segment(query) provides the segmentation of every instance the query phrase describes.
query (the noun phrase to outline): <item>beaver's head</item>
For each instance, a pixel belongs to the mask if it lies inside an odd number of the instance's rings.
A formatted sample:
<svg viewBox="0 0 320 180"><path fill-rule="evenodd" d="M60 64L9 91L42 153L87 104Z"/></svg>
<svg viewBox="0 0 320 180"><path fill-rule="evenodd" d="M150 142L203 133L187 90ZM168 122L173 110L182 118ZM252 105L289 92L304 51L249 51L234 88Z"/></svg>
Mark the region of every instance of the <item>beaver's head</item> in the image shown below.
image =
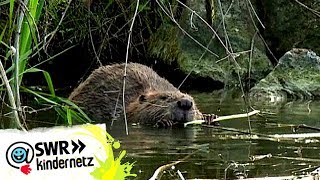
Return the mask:
<svg viewBox="0 0 320 180"><path fill-rule="evenodd" d="M195 105L194 101L192 97L186 94L184 94L178 91L172 92L149 92L141 95L130 103L127 108L127 113L129 121L134 122L138 122L141 124L150 124L154 125L157 124L161 126L169 126L194 120L198 112L198 110Z"/></svg>

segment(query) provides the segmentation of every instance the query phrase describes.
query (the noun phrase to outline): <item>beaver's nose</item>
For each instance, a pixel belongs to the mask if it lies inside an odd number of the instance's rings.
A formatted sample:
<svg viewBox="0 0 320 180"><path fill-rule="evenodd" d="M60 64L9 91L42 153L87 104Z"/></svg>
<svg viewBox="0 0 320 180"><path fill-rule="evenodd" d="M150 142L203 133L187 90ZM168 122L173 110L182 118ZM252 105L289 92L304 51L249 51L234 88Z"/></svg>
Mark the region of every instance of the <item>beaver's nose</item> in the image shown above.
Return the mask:
<svg viewBox="0 0 320 180"><path fill-rule="evenodd" d="M193 105L193 102L191 100L184 98L178 101L177 102L178 107L184 110L190 110Z"/></svg>

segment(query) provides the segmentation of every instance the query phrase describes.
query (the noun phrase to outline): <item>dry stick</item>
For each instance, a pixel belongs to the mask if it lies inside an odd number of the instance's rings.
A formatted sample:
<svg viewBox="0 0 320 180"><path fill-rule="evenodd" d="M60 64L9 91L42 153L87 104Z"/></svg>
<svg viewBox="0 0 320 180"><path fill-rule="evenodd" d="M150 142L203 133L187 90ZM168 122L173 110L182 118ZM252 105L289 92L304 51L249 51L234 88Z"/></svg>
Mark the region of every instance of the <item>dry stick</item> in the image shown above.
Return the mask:
<svg viewBox="0 0 320 180"><path fill-rule="evenodd" d="M248 113L238 114L237 114L225 116L221 116L213 120L216 121L220 121L232 119L241 118L247 117L260 113L260 111L259 110L255 110ZM204 120L196 120L192 121L189 122L185 123L184 122L184 127L185 127L190 124L201 124L207 122Z"/></svg>
<svg viewBox="0 0 320 180"><path fill-rule="evenodd" d="M116 102L114 110L112 117L113 117L111 123L111 128L113 125L115 120L116 112L117 109L120 96L120 91L119 91Z"/></svg>
<svg viewBox="0 0 320 180"><path fill-rule="evenodd" d="M166 170L177 164L179 164L179 163L187 160L188 159L194 154L201 150L201 148L198 149L190 154L189 154L183 158L177 161L167 164L161 166L157 168L153 175L149 180L160 180L165 170Z"/></svg>
<svg viewBox="0 0 320 180"><path fill-rule="evenodd" d="M251 76L252 60L254 48L254 40L257 34L257 31L256 31L252 38L250 50L249 60L248 75L248 79L249 79L248 84L249 90L250 88L250 84L251 80L250 82ZM249 118L249 115L248 118L248 125L251 133L252 128L251 126L251 122ZM249 98L248 102L248 106L251 108L252 108L251 103ZM249 94L246 95L249 96Z"/></svg>
<svg viewBox="0 0 320 180"><path fill-rule="evenodd" d="M278 62L278 60L273 53L264 39L260 33L258 28L254 21L253 16L249 8L249 4L246 0L247 3L246 3L250 17L250 18L252 22L254 27L255 27L256 31L258 34L258 35L263 42L265 46L266 47L268 52L269 52L276 62ZM263 25L262 23L261 25Z"/></svg>
<svg viewBox="0 0 320 180"><path fill-rule="evenodd" d="M303 158L301 157L289 157L275 156L271 156L274 158L280 159L291 160L300 161L311 162L315 162L319 163L320 161L320 159Z"/></svg>
<svg viewBox="0 0 320 180"><path fill-rule="evenodd" d="M222 25L224 30L226 43L226 47L228 47L230 48L230 52L228 52L228 49L226 49L227 51L227 53L232 53L232 54L230 54L233 61L234 61L235 65L237 65L238 69L240 69L241 68L239 64L236 62L235 57L236 56L232 56L232 55L234 52L232 48L232 46L229 38L228 33L226 29L225 19L225 15L222 8L221 2L222 1L218 0L219 8L219 9L221 13L222 19ZM239 72L237 69L237 74L241 90L243 95L243 99L246 106L246 112L249 112L248 106L248 102L246 97L245 94L243 84L241 80L241 77ZM249 131L251 132L251 126L249 116L247 116L248 120Z"/></svg>
<svg viewBox="0 0 320 180"><path fill-rule="evenodd" d="M250 90L250 81L251 77L252 61L254 49L254 46L255 38L258 32L256 31L252 38L251 43L250 49L249 62L248 73L249 71L248 75L249 83L248 81L249 88Z"/></svg>
<svg viewBox="0 0 320 180"><path fill-rule="evenodd" d="M12 107L13 112L16 124L19 127L24 131L27 132L27 131L22 125L20 122L17 108L15 102L14 96L10 85L4 69L2 62L0 60L0 68L1 78L2 80L5 84L7 90L10 103Z"/></svg>
<svg viewBox="0 0 320 180"><path fill-rule="evenodd" d="M73 45L56 54L43 61L39 62L40 63L33 65L35 66L32 66L24 72L22 73L26 73L28 72L34 68L35 68L53 59L66 52L75 47L77 45ZM33 56L37 54L39 51L37 51Z"/></svg>
<svg viewBox="0 0 320 180"><path fill-rule="evenodd" d="M295 126L295 128L300 129L301 128L313 130L318 131L320 131L320 128L319 127L309 126L305 124L302 124Z"/></svg>
<svg viewBox="0 0 320 180"><path fill-rule="evenodd" d="M218 5L221 15L222 21L221 19L223 29L225 36L225 44L227 48L229 45L230 49L231 53L232 53L231 55L233 54L233 50L231 45L230 40L228 36L227 29L226 31L225 19L225 15L222 8L221 2L222 1L218 0Z"/></svg>
<svg viewBox="0 0 320 180"><path fill-rule="evenodd" d="M239 133L247 135L250 135L249 138L252 139L252 135L258 136L254 138L257 139L265 138L263 139L265 140L269 140L278 142L281 141L293 141L300 140L300 141L307 138L318 138L320 137L320 133L309 133L291 134L264 134L260 133L252 132L245 131L233 128L222 127L220 126L206 125L202 125L203 127L214 128L214 129L227 131ZM237 136L237 138L245 139L243 137ZM268 139L265 139L266 138Z"/></svg>
<svg viewBox="0 0 320 180"><path fill-rule="evenodd" d="M258 16L250 0L247 0L247 2L250 6L250 7L252 10L254 14L254 15L264 30L265 28L265 26L264 25Z"/></svg>
<svg viewBox="0 0 320 180"><path fill-rule="evenodd" d="M96 51L96 50L93 40L91 29L91 25L90 16L88 20L89 34L90 40L93 51L98 62L101 67L102 65L102 64L98 55ZM91 13L90 6L88 6L88 12Z"/></svg>
<svg viewBox="0 0 320 180"><path fill-rule="evenodd" d="M128 126L126 114L125 97L126 78L127 74L127 69L128 59L130 44L131 40L132 32L133 27L137 13L139 5L139 0L137 0L137 2L134 15L132 19L132 22L129 30L129 34L128 39L126 53L125 66L124 71L123 82L122 97L123 109L125 125L126 131L127 136L128 134Z"/></svg>

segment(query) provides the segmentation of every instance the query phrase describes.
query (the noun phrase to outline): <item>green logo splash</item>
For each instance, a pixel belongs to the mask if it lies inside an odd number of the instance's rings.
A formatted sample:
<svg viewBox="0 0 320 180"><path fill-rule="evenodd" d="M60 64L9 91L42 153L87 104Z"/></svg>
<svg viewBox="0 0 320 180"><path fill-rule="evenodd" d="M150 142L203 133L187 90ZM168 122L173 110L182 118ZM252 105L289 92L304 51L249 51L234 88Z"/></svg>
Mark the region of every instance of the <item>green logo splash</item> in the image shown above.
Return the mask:
<svg viewBox="0 0 320 180"><path fill-rule="evenodd" d="M90 173L95 179L104 180L110 180L114 179L118 180L124 179L127 177L136 177L137 175L130 172L132 170L134 163L130 163L128 162L121 164L121 160L125 157L126 151L124 150L120 152L119 156L115 159L113 153L113 148L115 149L119 149L121 144L117 141L103 129L98 126L91 125L87 124L84 128L89 131L90 135L102 144L105 152L107 155L107 157L105 161L101 160L96 157L100 167L97 167L94 171ZM103 138L101 137L106 137L107 139Z"/></svg>

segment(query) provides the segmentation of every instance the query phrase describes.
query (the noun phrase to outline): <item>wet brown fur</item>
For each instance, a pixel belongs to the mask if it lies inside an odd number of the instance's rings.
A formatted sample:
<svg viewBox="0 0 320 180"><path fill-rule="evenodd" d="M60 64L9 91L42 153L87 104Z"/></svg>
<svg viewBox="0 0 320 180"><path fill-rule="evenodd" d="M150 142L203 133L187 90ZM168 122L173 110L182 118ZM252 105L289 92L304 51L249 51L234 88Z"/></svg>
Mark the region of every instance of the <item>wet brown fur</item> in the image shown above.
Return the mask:
<svg viewBox="0 0 320 180"><path fill-rule="evenodd" d="M161 77L149 67L135 63L128 63L127 68L126 86L125 95L125 99L128 121L131 122L137 122L143 124L155 124L159 121L168 121L180 113L180 109L177 106L177 101L183 98L189 99L192 103L192 107L188 112L188 116L190 115L191 120L195 119L199 112L196 107L193 98L190 96L181 92L165 79ZM115 115L122 113L122 92L124 69L124 64L113 64L115 65L104 66L94 70L92 74L71 93L69 99L75 102L78 106L83 107L86 112L95 120L107 122L106 121L111 119Z"/></svg>

